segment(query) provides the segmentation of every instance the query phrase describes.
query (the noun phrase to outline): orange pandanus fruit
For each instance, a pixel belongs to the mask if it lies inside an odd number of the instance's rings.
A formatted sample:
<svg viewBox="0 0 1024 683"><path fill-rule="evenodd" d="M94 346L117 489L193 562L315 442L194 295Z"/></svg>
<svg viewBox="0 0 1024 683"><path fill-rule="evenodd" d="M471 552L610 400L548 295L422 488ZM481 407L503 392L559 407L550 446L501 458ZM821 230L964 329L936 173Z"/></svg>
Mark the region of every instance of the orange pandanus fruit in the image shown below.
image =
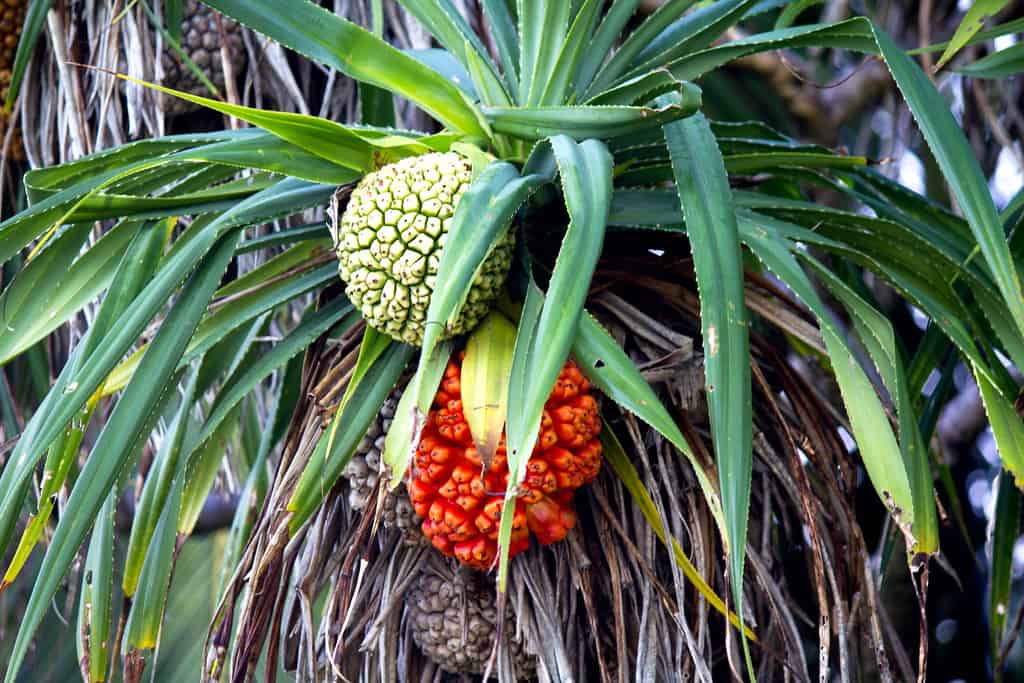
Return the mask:
<svg viewBox="0 0 1024 683"><path fill-rule="evenodd" d="M496 560L499 523L509 476L504 433L492 462L486 468L476 449L463 410L461 395L461 353L458 360L450 359L417 448L408 494L416 511L423 519L422 531L439 551L477 569L488 570ZM589 383L572 361L566 362L544 407L539 437L526 468L526 476L515 504L509 553L510 558L529 547L531 532L544 545L562 540L577 521L572 499L575 490L596 478L600 468L601 446L598 436L601 426L599 411Z"/></svg>

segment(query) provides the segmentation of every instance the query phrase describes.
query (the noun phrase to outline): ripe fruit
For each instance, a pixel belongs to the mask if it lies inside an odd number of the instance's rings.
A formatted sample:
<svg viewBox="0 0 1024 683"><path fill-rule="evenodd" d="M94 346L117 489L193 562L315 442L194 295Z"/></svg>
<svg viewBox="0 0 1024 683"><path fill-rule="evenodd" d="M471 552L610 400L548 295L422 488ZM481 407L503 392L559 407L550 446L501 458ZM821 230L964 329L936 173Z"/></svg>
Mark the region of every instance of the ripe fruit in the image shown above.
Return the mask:
<svg viewBox="0 0 1024 683"><path fill-rule="evenodd" d="M417 448L409 494L416 512L423 518L422 530L438 550L480 570L490 569L496 557L499 522L509 476L504 436L489 467L485 471L463 413L461 397L461 364L454 359L449 362ZM598 436L601 426L597 402L590 392L590 384L571 360L565 364L545 405L538 441L529 460L514 511L509 557L527 549L531 531L543 545L561 540L576 523L572 492L597 477L600 466L601 445Z"/></svg>
<svg viewBox="0 0 1024 683"><path fill-rule="evenodd" d="M181 49L202 73L222 92L225 87L225 77L221 49L222 43L227 46L232 73L236 74L243 68L246 58L246 53L239 24L196 0L186 0L183 5L182 18ZM165 45L161 59L164 75L163 82L168 87L204 97L212 97L209 89L171 46ZM201 106L161 92L158 96L158 106L160 110L173 115L198 110Z"/></svg>
<svg viewBox="0 0 1024 683"><path fill-rule="evenodd" d="M343 216L333 216L341 278L347 283L346 294L361 311L368 324L397 339L417 346L422 344L424 326L442 250L458 201L471 182L471 163L457 153L428 153L400 160L365 176L352 192ZM477 324L489 310L507 276L512 258L514 239L510 231L485 259L456 322L441 335L445 338L466 332Z"/></svg>
<svg viewBox="0 0 1024 683"><path fill-rule="evenodd" d="M485 669L496 638L497 613L495 591L478 575L452 571L446 567L431 567L422 571L412 585L406 597L409 623L414 640L421 650L444 670L454 673L482 673ZM515 638L516 628L511 614L506 614L504 631L507 649L517 678L530 676L536 668L535 657L528 652L522 640Z"/></svg>

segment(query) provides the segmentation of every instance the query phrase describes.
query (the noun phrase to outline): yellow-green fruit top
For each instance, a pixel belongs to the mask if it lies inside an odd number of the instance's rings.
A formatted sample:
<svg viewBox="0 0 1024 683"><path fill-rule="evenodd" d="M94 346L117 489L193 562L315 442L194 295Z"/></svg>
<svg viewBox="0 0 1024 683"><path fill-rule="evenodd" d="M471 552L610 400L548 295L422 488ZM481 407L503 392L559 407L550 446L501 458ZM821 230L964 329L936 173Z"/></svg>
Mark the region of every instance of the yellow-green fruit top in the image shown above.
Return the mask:
<svg viewBox="0 0 1024 683"><path fill-rule="evenodd" d="M425 321L443 248L459 200L472 181L471 163L458 153L428 153L398 161L365 176L352 193L347 206L336 227L340 275L347 285L346 293L354 305L359 308L368 324L397 339L417 346L422 344ZM514 239L510 230L486 258L476 277L458 318L441 336L445 338L469 331L486 315L505 281L512 259Z"/></svg>

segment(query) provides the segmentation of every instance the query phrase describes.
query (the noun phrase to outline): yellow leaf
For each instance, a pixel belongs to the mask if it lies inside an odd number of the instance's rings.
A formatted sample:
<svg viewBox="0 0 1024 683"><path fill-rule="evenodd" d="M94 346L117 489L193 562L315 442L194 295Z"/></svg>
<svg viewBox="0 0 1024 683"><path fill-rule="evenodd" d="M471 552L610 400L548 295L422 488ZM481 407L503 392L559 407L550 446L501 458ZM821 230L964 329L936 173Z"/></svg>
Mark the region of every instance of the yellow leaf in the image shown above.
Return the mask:
<svg viewBox="0 0 1024 683"><path fill-rule="evenodd" d="M463 409L476 447L483 462L489 466L497 449L504 430L511 368L512 364L516 330L510 321L499 313L492 311L469 338L462 366L461 380Z"/></svg>

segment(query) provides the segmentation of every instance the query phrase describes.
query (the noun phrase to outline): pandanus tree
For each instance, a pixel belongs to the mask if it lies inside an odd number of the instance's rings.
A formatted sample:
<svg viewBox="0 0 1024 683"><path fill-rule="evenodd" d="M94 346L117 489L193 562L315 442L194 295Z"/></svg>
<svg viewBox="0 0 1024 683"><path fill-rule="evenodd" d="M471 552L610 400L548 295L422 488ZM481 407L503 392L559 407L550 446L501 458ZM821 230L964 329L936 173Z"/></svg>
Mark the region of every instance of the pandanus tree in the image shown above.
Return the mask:
<svg viewBox="0 0 1024 683"><path fill-rule="evenodd" d="M106 680L111 652L121 652L124 678L137 681L157 644L176 556L225 468L243 491L228 541L219 602L205 642L204 677L250 679L265 652L267 677L283 665L305 679L412 676L409 638L447 669L561 680L632 672L829 679L832 668L848 673L855 631L876 645L866 667L888 673L892 649L872 608L853 618L850 594L875 604L874 572L851 505L857 467L862 465L892 528L889 549L904 547L923 615L931 560L940 550L929 442L943 391L920 397L933 370L946 388L958 360L974 374L1009 481L1024 478L1024 429L1015 404L1019 390L1003 359L1024 368L1024 306L1017 266L1024 201L998 213L971 148L928 75L884 31L863 16L827 24L798 24L780 2L670 0L643 18L637 0L481 0L475 29L449 0L400 0L440 47L416 52L398 50L380 37L380 3L369 31L305 0L208 0L204 4L280 45L359 82L360 123L254 108L154 85L161 95L212 109L252 127L142 140L24 175L30 206L0 225L0 263L19 258L20 271L0 296L0 363L12 363L97 297L101 301L44 398L27 419L0 472L0 548L10 552L2 587L10 586L46 541L5 675L15 681L46 609L82 553L78 646L86 680ZM806 48L850 50L885 63L956 199L957 214L886 178L866 159L790 139L760 122L720 123L703 114L700 82L735 60L768 51ZM908 349L853 274L865 270L886 283L928 317L926 333ZM780 356L781 342L803 350L833 374L842 408L832 411ZM120 567L121 619L112 630L114 508L138 472L130 536ZM772 543L800 548L809 582L795 589L764 563ZM437 125L425 132L396 127L396 104L416 106ZM786 596L809 588L817 624L797 623ZM445 603L469 595L474 627L453 625ZM1013 30L1004 26L982 34L969 27L948 48ZM773 11L776 25L735 38L736 25L762 26ZM258 266L239 274L239 255L264 253ZM837 209L809 198L818 190L839 198ZM406 522L402 544L388 529L388 518ZM628 627L621 616L633 606L644 620ZM473 641L462 653L447 644L455 636Z"/></svg>

